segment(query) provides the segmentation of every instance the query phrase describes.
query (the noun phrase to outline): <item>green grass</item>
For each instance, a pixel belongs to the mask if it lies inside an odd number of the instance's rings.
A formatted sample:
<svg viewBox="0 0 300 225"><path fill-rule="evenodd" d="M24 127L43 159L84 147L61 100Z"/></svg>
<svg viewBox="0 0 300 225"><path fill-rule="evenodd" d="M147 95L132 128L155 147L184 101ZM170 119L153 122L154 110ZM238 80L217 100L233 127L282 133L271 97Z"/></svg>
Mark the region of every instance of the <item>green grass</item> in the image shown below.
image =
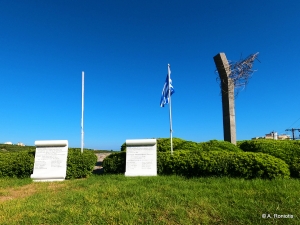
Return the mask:
<svg viewBox="0 0 300 225"><path fill-rule="evenodd" d="M140 177L126 177L122 175L106 175L98 176L94 175L86 179L71 180L49 183L32 183L30 179L0 179L0 224L108 224L300 224L300 196L299 192L300 180L293 179L277 180L250 180L226 178L200 178L186 179L182 177L174 176ZM293 215L294 219L282 218L263 219L261 214L275 214L288 214Z"/></svg>

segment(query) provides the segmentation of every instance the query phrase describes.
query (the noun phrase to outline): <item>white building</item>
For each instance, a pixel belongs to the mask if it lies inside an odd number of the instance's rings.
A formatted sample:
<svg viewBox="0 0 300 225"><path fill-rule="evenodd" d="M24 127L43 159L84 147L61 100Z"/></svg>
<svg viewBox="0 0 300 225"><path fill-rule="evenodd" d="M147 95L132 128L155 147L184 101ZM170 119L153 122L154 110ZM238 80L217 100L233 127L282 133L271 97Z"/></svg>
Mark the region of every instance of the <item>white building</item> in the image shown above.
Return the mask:
<svg viewBox="0 0 300 225"><path fill-rule="evenodd" d="M291 135L284 134L280 135L279 136L277 132L269 132L271 133L267 134L263 137L256 137L252 138L252 140L259 139L267 139L282 140L287 140L291 139L290 136Z"/></svg>

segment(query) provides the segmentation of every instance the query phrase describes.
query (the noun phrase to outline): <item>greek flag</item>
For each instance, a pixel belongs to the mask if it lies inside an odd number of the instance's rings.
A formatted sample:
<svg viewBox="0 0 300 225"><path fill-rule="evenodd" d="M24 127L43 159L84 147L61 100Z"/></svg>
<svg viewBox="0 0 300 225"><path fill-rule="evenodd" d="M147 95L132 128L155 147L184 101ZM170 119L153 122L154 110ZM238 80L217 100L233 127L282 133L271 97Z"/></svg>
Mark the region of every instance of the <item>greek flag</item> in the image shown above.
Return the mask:
<svg viewBox="0 0 300 225"><path fill-rule="evenodd" d="M164 107L165 104L169 104L170 99L169 99L172 94L175 92L175 91L172 85L172 81L170 77L171 72L170 69L170 65L168 68L168 72L164 86L162 91L162 95L160 105L162 107ZM170 96L169 95L169 88L170 90Z"/></svg>

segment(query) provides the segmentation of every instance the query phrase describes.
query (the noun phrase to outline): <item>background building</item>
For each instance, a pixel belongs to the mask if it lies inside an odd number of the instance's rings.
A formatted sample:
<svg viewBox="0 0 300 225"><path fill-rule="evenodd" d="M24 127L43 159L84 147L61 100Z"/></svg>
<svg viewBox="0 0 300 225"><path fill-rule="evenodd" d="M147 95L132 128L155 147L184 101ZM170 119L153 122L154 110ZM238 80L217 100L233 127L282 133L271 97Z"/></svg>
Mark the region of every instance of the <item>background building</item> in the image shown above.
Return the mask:
<svg viewBox="0 0 300 225"><path fill-rule="evenodd" d="M259 139L266 139L281 140L288 140L290 139L290 135L284 134L278 135L278 133L276 132L269 132L271 133L264 135L266 136L260 137L256 137L252 138L252 140Z"/></svg>

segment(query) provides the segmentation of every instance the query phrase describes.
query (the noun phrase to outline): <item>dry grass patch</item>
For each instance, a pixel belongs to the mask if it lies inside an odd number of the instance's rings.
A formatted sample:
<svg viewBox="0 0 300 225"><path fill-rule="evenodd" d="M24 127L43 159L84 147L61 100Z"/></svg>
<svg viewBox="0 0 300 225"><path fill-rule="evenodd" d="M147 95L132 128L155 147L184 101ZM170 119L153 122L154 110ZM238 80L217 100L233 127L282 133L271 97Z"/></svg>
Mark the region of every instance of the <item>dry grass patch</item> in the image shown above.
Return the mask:
<svg viewBox="0 0 300 225"><path fill-rule="evenodd" d="M53 182L49 183L46 184L48 184L47 187L48 190L53 191L59 190L67 186L67 185L64 181L64 183L59 182L61 183L57 182Z"/></svg>
<svg viewBox="0 0 300 225"><path fill-rule="evenodd" d="M41 192L43 192L45 188L52 193L54 193L62 189L67 186L66 183L60 183L52 182L50 183L33 183L25 185L20 187L2 188L0 190L0 203L10 200L18 199L22 199L31 196L36 193Z"/></svg>
<svg viewBox="0 0 300 225"><path fill-rule="evenodd" d="M32 195L37 192L37 186L34 184L29 184L24 186L15 188L5 188L5 190L0 190L1 195L0 198L0 202L4 202L4 201L16 199L25 198Z"/></svg>

